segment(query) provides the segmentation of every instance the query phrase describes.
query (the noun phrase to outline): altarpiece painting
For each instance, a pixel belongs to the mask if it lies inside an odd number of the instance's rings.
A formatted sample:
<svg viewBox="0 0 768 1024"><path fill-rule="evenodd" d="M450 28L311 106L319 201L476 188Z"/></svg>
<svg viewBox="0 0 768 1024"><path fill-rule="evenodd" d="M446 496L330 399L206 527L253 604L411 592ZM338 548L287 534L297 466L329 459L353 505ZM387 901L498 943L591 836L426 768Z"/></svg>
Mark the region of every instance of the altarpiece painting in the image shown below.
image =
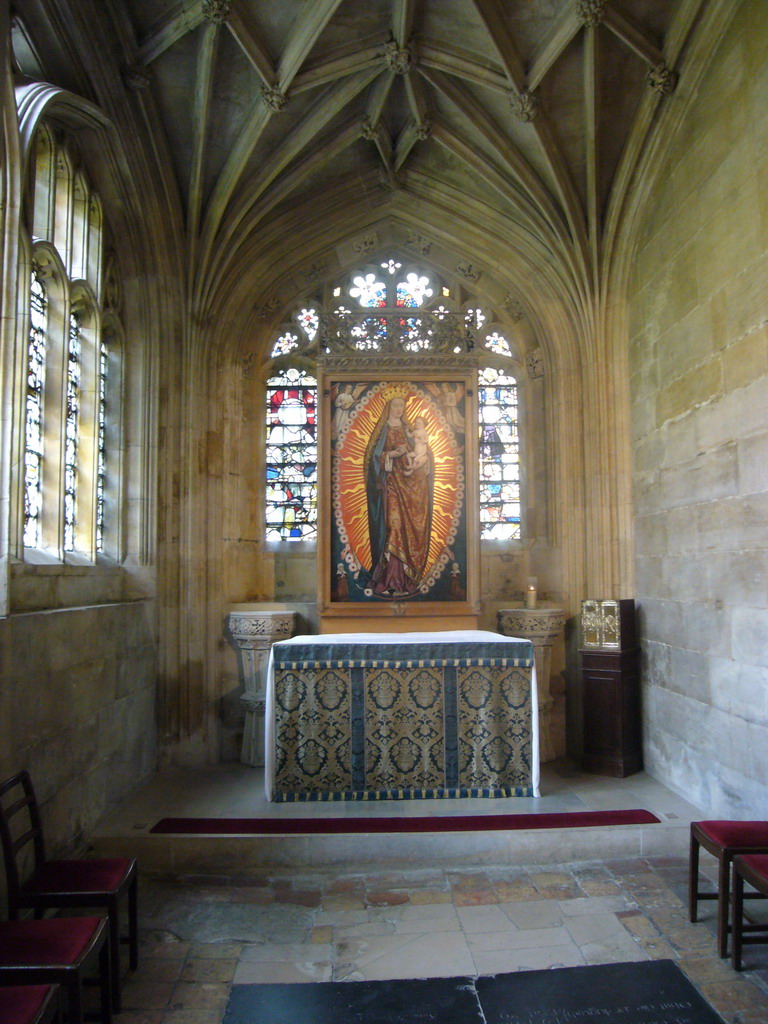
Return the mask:
<svg viewBox="0 0 768 1024"><path fill-rule="evenodd" d="M417 614L463 614L474 609L477 570L476 473L476 431L466 428L476 422L474 377L468 372L432 373L407 377L391 374L373 379L361 373L334 374L321 380L322 408L321 480L322 486L320 538L324 548L320 599L324 615L392 615L406 603L419 606Z"/></svg>

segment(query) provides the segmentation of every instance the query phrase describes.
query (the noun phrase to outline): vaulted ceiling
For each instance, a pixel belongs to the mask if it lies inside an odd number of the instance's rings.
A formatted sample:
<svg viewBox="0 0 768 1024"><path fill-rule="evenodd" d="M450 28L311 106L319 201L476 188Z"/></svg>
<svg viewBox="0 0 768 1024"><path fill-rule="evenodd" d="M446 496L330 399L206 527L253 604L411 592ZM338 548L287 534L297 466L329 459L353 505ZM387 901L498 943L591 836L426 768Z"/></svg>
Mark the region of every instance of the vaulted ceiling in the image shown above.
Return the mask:
<svg viewBox="0 0 768 1024"><path fill-rule="evenodd" d="M136 39L136 63L149 72L160 108L191 235L229 240L258 229L267 215L283 206L316 205L344 179L358 179L362 198L408 190L411 181L430 179L496 208L536 233L566 234L577 246L598 242L614 178L642 101L650 94L660 99L675 88L674 61L682 39L669 39L674 8L698 6L658 0L365 0L127 0Z"/></svg>
<svg viewBox="0 0 768 1024"><path fill-rule="evenodd" d="M255 237L268 235L271 224L302 224L326 210L328 238L344 233L343 220L354 201L382 214L411 204L448 235L462 217L467 224L489 218L564 263L587 289L597 281L607 221L616 202L616 180L625 188L660 105L673 96L687 38L707 0L404 0L99 0L97 16L109 19L123 47L123 80L151 109L151 124L161 129L156 151L173 179L185 223L190 280L199 297L214 290L228 266L243 265ZM81 34L86 39L90 27L83 3Z"/></svg>

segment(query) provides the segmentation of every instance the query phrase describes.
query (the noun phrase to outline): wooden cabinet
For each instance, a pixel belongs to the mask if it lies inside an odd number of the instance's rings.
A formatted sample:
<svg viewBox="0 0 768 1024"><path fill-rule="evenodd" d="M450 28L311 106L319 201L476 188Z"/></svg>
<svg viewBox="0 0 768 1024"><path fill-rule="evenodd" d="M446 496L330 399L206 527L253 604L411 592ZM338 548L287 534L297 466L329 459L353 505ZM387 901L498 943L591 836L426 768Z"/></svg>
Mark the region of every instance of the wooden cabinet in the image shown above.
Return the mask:
<svg viewBox="0 0 768 1024"><path fill-rule="evenodd" d="M584 745L582 767L586 772L615 777L624 777L643 769L639 669L639 649L633 647L625 650L604 650L582 649L583 723Z"/></svg>

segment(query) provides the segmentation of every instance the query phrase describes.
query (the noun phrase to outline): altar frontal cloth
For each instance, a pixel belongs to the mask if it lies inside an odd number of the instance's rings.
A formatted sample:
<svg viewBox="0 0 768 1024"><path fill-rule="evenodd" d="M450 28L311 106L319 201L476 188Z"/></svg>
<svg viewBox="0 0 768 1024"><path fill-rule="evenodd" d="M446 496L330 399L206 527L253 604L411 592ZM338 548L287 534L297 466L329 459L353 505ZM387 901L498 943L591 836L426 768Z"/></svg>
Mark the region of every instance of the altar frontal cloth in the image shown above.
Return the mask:
<svg viewBox="0 0 768 1024"><path fill-rule="evenodd" d="M533 646L528 642L481 630L410 634L345 634L295 637L273 645L268 690L268 795L277 800L363 800L484 796L538 796L538 739Z"/></svg>

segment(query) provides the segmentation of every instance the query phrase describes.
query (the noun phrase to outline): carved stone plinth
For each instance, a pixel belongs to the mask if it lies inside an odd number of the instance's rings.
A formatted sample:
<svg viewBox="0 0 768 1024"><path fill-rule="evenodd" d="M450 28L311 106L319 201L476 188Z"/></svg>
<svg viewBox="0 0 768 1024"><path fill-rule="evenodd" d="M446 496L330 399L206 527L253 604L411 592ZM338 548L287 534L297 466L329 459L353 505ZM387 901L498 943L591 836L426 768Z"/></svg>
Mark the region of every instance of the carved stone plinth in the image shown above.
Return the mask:
<svg viewBox="0 0 768 1024"><path fill-rule="evenodd" d="M565 622L564 610L557 608L510 608L497 611L498 631L503 635L528 639L533 643L536 669L538 693L540 749L540 761L545 762L555 759L555 752L551 737L551 713L554 701L550 694L551 646L563 629Z"/></svg>
<svg viewBox="0 0 768 1024"><path fill-rule="evenodd" d="M263 765L265 758L264 742L267 671L270 650L273 643L291 637L294 633L296 613L283 608L253 605L230 611L227 618L227 638L240 655L242 680L244 691L241 698L245 708L245 717L241 756L241 762L253 766Z"/></svg>

